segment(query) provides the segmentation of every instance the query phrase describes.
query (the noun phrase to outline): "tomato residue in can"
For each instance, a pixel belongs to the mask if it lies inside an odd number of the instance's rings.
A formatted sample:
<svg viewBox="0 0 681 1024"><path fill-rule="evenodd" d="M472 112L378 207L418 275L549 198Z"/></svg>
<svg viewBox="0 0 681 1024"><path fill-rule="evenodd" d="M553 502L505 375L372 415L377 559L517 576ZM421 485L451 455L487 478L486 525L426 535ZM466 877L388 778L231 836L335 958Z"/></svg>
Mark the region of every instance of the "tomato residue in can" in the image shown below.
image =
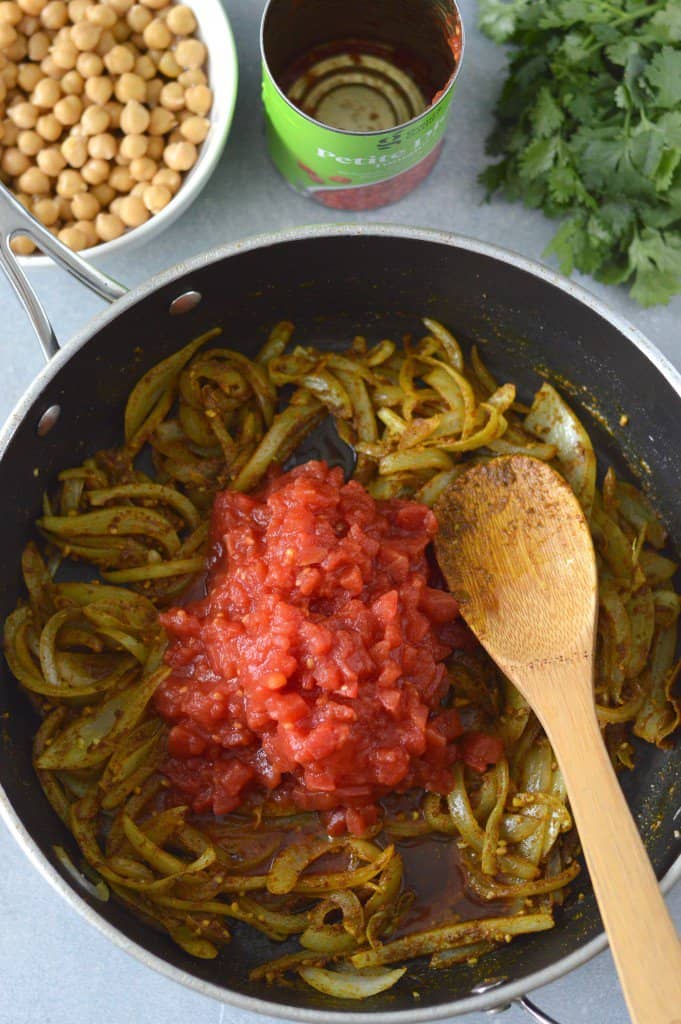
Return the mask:
<svg viewBox="0 0 681 1024"><path fill-rule="evenodd" d="M430 509L414 501L377 501L357 482L344 483L341 470L311 461L271 480L257 495L226 491L217 496L212 517L212 544L206 597L161 615L170 643L166 658L173 671L154 697L158 711L171 724L164 773L195 811L223 814L264 795L297 808L323 811L328 830L362 833L376 821L380 797L418 787L443 793L451 789L451 764L459 758L481 770L502 756L501 741L476 733L464 733L456 709L444 706L448 688L445 661L452 649L472 642L453 597L434 584L426 550L438 527Z"/></svg>

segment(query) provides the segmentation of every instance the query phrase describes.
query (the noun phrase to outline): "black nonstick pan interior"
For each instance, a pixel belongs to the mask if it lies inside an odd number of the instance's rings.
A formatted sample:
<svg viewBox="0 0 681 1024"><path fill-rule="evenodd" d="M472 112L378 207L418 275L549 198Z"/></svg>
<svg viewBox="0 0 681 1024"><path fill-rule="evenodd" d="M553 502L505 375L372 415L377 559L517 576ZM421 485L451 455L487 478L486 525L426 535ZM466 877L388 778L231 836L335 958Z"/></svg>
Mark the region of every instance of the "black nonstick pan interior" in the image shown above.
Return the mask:
<svg viewBox="0 0 681 1024"><path fill-rule="evenodd" d="M433 316L447 324L464 343L475 338L489 367L499 379L517 382L522 397L529 398L546 372L565 392L596 438L603 467L609 462L639 479L652 495L673 536L681 539L681 508L677 487L681 476L681 397L676 380L631 340L634 335L544 276L535 276L523 260L503 260L486 246L395 229L358 232L339 229L265 242L201 261L153 289L143 288L120 301L105 316L90 339L67 349L31 396L0 460L3 529L0 535L0 618L12 610L20 590L19 552L30 537L43 492L61 468L78 463L88 453L120 441L124 403L134 383L147 368L207 328L222 324L224 344L252 355L277 319L294 320L297 341L341 348L359 332L373 341L421 331L420 316ZM512 995L537 983L533 976L583 947L602 930L585 872L577 882L554 931L516 941L476 964L437 972L413 968L396 988L360 1006L363 1013L402 1011L420 1016L450 1015L490 1003L491 995L468 1002L474 987L516 981ZM191 983L270 1002L261 1011L308 1018L306 1011L354 1010L305 988L272 988L247 981L249 968L285 950L235 926L233 940L216 961L196 961L113 901L101 904L74 886L77 892L128 940L190 976ZM30 750L36 719L3 663L0 669L0 780L14 811L49 863L57 864L52 846L59 844L75 853L72 842L43 797L32 768ZM622 780L659 877L669 871L681 850L674 814L679 803L678 753L640 747L636 770ZM190 288L201 292L202 302L186 316L169 316L170 300ZM62 409L55 427L43 438L35 430L42 413L54 404Z"/></svg>

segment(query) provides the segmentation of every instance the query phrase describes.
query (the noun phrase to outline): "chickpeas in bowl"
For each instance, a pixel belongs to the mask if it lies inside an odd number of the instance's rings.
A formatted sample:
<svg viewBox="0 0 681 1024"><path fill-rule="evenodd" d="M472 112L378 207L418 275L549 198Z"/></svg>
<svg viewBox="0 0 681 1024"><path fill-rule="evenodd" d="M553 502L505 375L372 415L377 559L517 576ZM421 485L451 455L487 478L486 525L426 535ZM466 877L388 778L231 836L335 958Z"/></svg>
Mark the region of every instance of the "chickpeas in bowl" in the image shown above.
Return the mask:
<svg viewBox="0 0 681 1024"><path fill-rule="evenodd" d="M97 255L148 239L170 223L193 201L212 171L226 142L236 94L237 67L232 34L219 0L191 0L191 5L163 0L0 0L0 177L29 211L67 246L81 252L97 247ZM44 261L29 238L21 236L12 240L12 249L33 264Z"/></svg>

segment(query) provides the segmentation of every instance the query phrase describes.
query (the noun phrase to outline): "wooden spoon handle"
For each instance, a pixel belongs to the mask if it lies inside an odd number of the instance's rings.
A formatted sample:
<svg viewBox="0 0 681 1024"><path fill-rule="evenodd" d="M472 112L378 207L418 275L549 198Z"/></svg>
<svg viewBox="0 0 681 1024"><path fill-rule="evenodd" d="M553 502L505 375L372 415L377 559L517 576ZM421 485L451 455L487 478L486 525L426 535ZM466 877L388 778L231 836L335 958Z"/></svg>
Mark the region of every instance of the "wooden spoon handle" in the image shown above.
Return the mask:
<svg viewBox="0 0 681 1024"><path fill-rule="evenodd" d="M599 730L589 689L574 686L574 699L563 703L563 715L552 714L549 735L562 771L595 893L632 1020L636 1024L681 1024L681 945L639 834L617 780Z"/></svg>

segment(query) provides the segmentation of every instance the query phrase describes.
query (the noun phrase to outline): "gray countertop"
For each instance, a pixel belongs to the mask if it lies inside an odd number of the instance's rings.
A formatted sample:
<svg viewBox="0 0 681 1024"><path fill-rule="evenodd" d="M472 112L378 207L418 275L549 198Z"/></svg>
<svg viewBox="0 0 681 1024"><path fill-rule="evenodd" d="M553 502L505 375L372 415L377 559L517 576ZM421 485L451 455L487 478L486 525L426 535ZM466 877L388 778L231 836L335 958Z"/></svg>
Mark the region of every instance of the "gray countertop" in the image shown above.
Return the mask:
<svg viewBox="0 0 681 1024"><path fill-rule="evenodd" d="M178 222L146 248L101 263L102 268L129 286L182 259L218 244L267 230L326 221L379 221L440 228L498 243L539 260L553 228L538 212L497 201L486 205L475 175L484 164L484 138L490 126L493 101L503 79L504 53L476 32L474 0L460 3L467 28L466 58L459 81L443 156L426 184L397 205L370 214L351 215L327 211L291 192L272 169L264 149L259 96L258 26L263 0L225 0L236 38L240 62L240 89L233 129L220 165L201 197ZM258 1018L187 991L137 963L112 945L71 911L27 861L5 829L0 827L0 1024L96 1024L128 1024L139 1021L185 1024L190 1020L216 1024L256 1024ZM535 994L536 1001L562 1024L622 1024L627 1018L609 953L604 953L577 971ZM0 279L0 308L5 327L0 338L0 420L4 418L42 364L39 348L7 283ZM100 309L100 302L56 268L32 271L31 275L61 340L65 340ZM629 300L624 291L582 282L641 329L681 369L679 330L681 297L667 307L642 310ZM681 925L681 885L668 898L676 921ZM502 1016L505 1024L519 1024L529 1018L515 1006ZM464 1024L483 1020L484 1014L456 1018Z"/></svg>

